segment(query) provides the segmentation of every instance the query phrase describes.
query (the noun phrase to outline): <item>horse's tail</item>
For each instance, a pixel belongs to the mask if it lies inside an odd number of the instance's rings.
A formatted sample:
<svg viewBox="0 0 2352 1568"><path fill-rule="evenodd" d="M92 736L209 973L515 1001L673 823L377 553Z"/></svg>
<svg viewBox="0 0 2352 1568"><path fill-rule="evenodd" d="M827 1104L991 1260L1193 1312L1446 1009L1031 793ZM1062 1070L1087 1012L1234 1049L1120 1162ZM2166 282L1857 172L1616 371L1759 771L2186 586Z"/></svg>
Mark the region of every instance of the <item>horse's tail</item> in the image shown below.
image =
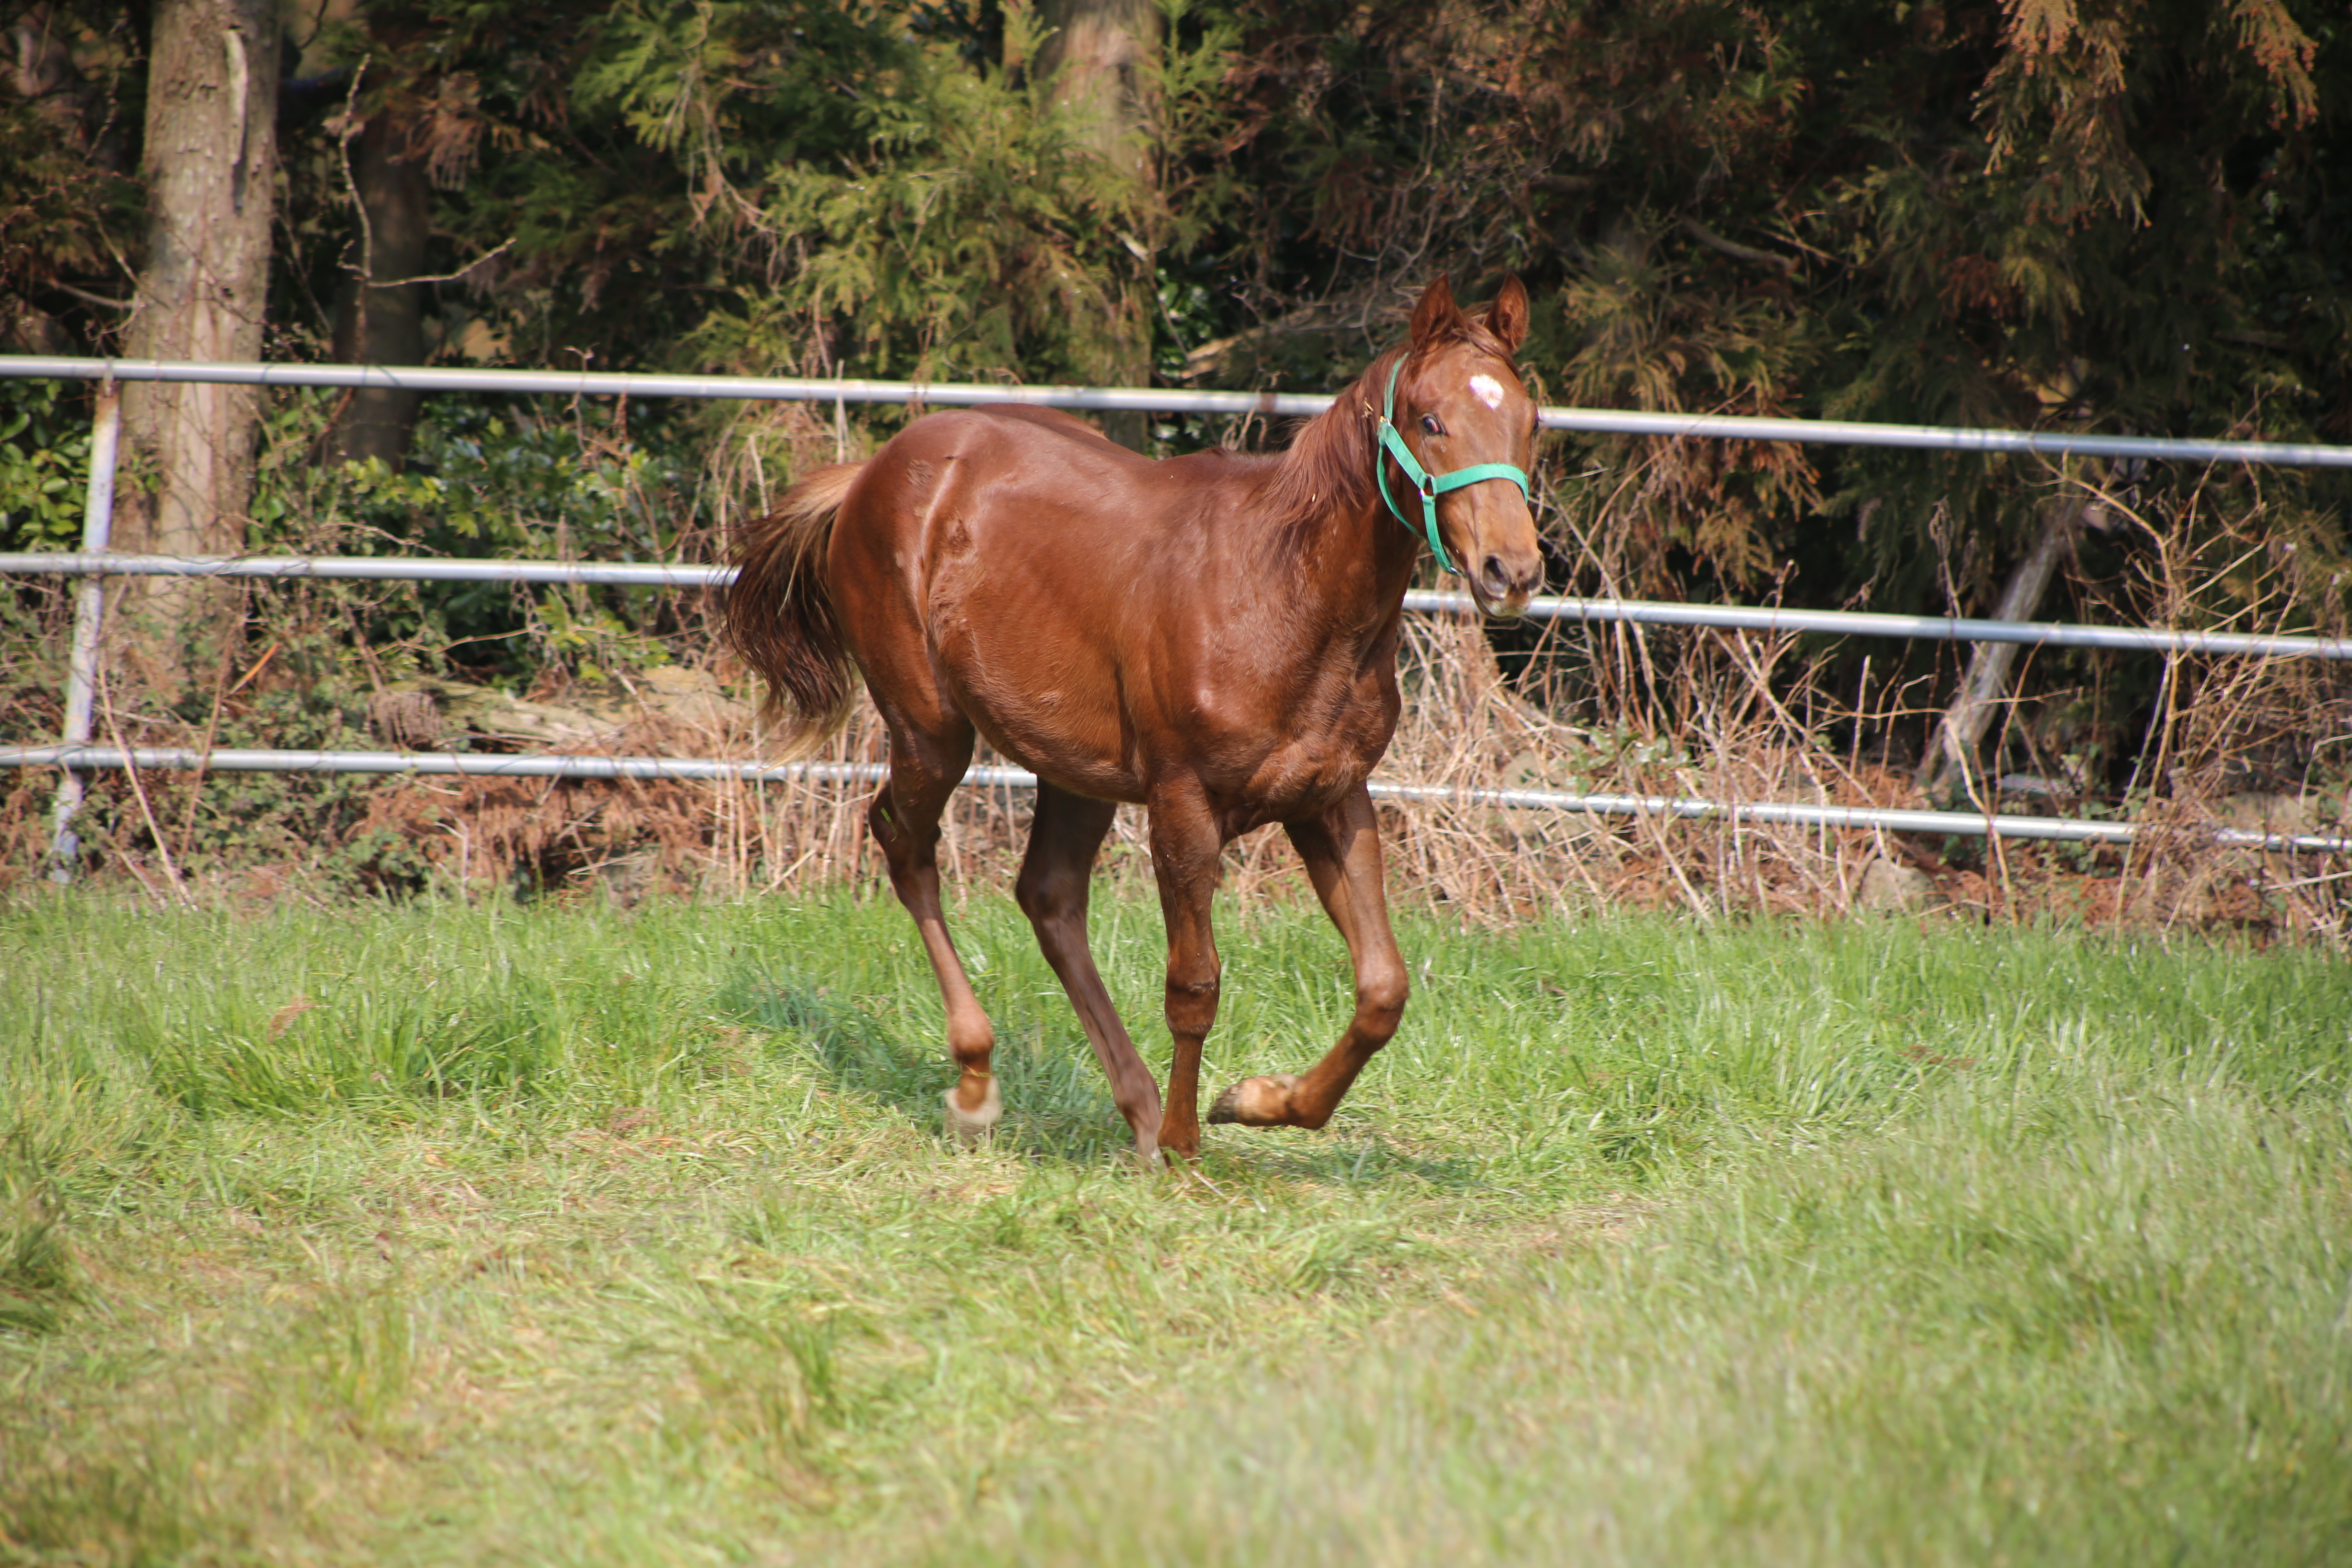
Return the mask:
<svg viewBox="0 0 2352 1568"><path fill-rule="evenodd" d="M805 755L846 721L855 698L850 655L845 646L824 572L824 555L840 505L863 464L845 464L820 468L792 488L772 511L740 530L732 554L739 574L726 598L725 616L728 639L769 685L762 717L778 727L785 756Z"/></svg>

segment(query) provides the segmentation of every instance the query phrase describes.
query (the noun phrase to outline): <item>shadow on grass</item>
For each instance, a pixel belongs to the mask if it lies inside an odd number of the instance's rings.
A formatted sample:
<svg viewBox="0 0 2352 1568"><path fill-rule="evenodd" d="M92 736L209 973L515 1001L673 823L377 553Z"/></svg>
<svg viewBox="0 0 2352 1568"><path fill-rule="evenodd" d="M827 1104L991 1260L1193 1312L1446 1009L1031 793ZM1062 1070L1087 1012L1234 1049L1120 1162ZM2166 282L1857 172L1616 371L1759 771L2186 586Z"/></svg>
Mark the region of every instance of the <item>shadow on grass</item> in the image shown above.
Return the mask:
<svg viewBox="0 0 2352 1568"><path fill-rule="evenodd" d="M720 992L719 1005L746 1025L802 1045L835 1090L889 1108L929 1137L941 1136L941 1095L954 1079L943 1041L931 1037L914 1038L805 975L775 969L741 973ZM1133 1142L1073 1019L1059 1042L1039 1023L999 1025L995 1064L1007 1112L996 1133L997 1148L1045 1163L1090 1166L1128 1156ZM1245 1162L1271 1176L1331 1187L1377 1187L1402 1179L1435 1190L1469 1194L1493 1186L1488 1160L1474 1152L1422 1153L1402 1146L1380 1131L1365 1129L1339 1138L1296 1142L1309 1135L1289 1133L1242 1142L1212 1131L1207 1152Z"/></svg>
<svg viewBox="0 0 2352 1568"><path fill-rule="evenodd" d="M1317 1139L1290 1131L1252 1136L1245 1145L1229 1130L1223 1149L1211 1150L1219 1133L1210 1132L1203 1149L1245 1163L1263 1174L1293 1183L1334 1188L1377 1188L1405 1181L1436 1191L1465 1194L1495 1189L1490 1159L1473 1152L1422 1153L1402 1146L1378 1129L1356 1128L1333 1137Z"/></svg>
<svg viewBox="0 0 2352 1568"><path fill-rule="evenodd" d="M739 974L720 993L719 1006L751 1026L801 1042L836 1090L890 1108L931 1137L942 1134L942 1094L955 1077L942 1039L908 1040L891 1026L804 976L774 970ZM998 1147L1058 1163L1096 1164L1131 1149L1133 1144L1089 1051L1054 1050L1036 1028L999 1027L995 1062L1007 1112L996 1133Z"/></svg>

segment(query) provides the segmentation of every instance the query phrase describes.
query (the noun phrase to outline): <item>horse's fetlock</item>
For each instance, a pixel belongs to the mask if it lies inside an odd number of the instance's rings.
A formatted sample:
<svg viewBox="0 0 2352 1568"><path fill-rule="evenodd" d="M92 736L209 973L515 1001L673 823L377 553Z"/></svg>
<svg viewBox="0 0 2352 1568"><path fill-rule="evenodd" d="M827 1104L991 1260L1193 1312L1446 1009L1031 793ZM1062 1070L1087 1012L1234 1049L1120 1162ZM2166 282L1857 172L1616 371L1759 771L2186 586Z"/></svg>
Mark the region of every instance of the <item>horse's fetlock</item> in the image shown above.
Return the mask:
<svg viewBox="0 0 2352 1568"><path fill-rule="evenodd" d="M995 1044L992 1026L985 1017L976 1018L950 1018L947 1033L950 1054L959 1065L969 1070L987 1071Z"/></svg>

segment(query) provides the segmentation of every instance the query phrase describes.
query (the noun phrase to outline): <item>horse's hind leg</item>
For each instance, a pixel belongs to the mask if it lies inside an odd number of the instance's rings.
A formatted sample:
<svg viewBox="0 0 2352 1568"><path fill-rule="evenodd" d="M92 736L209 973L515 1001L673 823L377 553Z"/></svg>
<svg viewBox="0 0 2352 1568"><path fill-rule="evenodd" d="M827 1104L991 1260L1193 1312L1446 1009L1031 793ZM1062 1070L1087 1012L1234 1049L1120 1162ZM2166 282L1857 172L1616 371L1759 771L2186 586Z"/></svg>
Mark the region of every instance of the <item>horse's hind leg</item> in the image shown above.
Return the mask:
<svg viewBox="0 0 2352 1568"><path fill-rule="evenodd" d="M1112 804L1073 795L1040 781L1031 837L1016 888L1016 900L1031 921L1042 951L1061 981L1110 1085L1115 1102L1135 1132L1139 1157L1148 1161L1157 1149L1162 1114L1159 1088L1126 1031L1096 967L1087 941L1087 918L1092 865L1116 813Z"/></svg>
<svg viewBox="0 0 2352 1568"><path fill-rule="evenodd" d="M993 1030L973 991L943 922L936 854L940 816L969 763L974 742L973 730L957 715L944 732L928 732L885 710L890 735L890 773L868 808L868 824L884 854L896 894L915 921L943 995L950 1050L961 1071L958 1084L946 1095L948 1131L967 1142L984 1138L1001 1116L1001 1100L992 1069Z"/></svg>
<svg viewBox="0 0 2352 1568"><path fill-rule="evenodd" d="M1246 1079L1228 1089L1211 1108L1212 1123L1318 1128L1326 1124L1362 1068L1397 1031L1407 996L1408 976L1386 912L1378 826L1367 792L1360 784L1323 816L1285 825L1327 912L1347 942L1354 972L1356 1005L1349 1028L1315 1068L1304 1076L1276 1075Z"/></svg>

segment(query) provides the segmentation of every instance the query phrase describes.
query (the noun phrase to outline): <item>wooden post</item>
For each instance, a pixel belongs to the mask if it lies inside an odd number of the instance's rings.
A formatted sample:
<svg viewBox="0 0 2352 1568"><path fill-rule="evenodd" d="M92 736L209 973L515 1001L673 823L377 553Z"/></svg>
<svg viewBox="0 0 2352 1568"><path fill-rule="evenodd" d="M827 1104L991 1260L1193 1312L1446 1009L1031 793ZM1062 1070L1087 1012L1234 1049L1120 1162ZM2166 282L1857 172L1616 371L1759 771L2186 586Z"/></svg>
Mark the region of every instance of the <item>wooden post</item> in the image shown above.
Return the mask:
<svg viewBox="0 0 2352 1568"><path fill-rule="evenodd" d="M1044 0L1038 17L1051 30L1039 51L1039 73L1053 81L1056 101L1076 113L1087 145L1110 167L1135 179L1147 194L1156 187L1155 156L1160 132L1160 106L1153 58L1161 38L1162 16L1156 0ZM1149 223L1139 223L1137 232L1115 237L1129 254L1116 258L1101 321L1079 323L1082 374L1098 385L1143 386L1151 382L1153 326L1157 304L1156 236ZM1148 450L1151 420L1145 412L1114 411L1100 416L1104 432L1130 449Z"/></svg>
<svg viewBox="0 0 2352 1568"><path fill-rule="evenodd" d="M79 591L71 644L61 742L68 745L86 745L91 739L105 591L101 576L86 576ZM121 416L121 390L110 381L101 384L95 416L81 551L86 554L101 554L110 548ZM58 883L70 882L78 861L79 838L71 826L87 794L84 777L68 763L56 798L50 879Z"/></svg>
<svg viewBox="0 0 2352 1568"><path fill-rule="evenodd" d="M153 11L142 174L148 192L147 225L133 312L127 331L127 357L206 362L260 360L278 164L274 130L282 22L274 0L158 0ZM124 551L183 555L233 554L244 547L261 405L259 388L237 385L140 382L125 388L122 418L138 484L126 488L114 533ZM188 682L191 668L210 668L234 628L220 614L220 585L156 576L134 580L116 595L118 668L127 641L137 650L136 668L171 697Z"/></svg>
<svg viewBox="0 0 2352 1568"><path fill-rule="evenodd" d="M1959 691L1939 722L1935 741L1917 769L1916 781L1931 797L1950 790L1955 776L1973 800L1979 795L1977 749L2000 703L2020 645L2009 642L1973 644L1968 672ZM2071 496L2052 501L2043 510L2043 526L2032 549L2012 573L1992 618L2017 623L2033 618L2061 561L2071 552L2079 526L2091 503ZM1976 801L1990 809L1989 798Z"/></svg>

